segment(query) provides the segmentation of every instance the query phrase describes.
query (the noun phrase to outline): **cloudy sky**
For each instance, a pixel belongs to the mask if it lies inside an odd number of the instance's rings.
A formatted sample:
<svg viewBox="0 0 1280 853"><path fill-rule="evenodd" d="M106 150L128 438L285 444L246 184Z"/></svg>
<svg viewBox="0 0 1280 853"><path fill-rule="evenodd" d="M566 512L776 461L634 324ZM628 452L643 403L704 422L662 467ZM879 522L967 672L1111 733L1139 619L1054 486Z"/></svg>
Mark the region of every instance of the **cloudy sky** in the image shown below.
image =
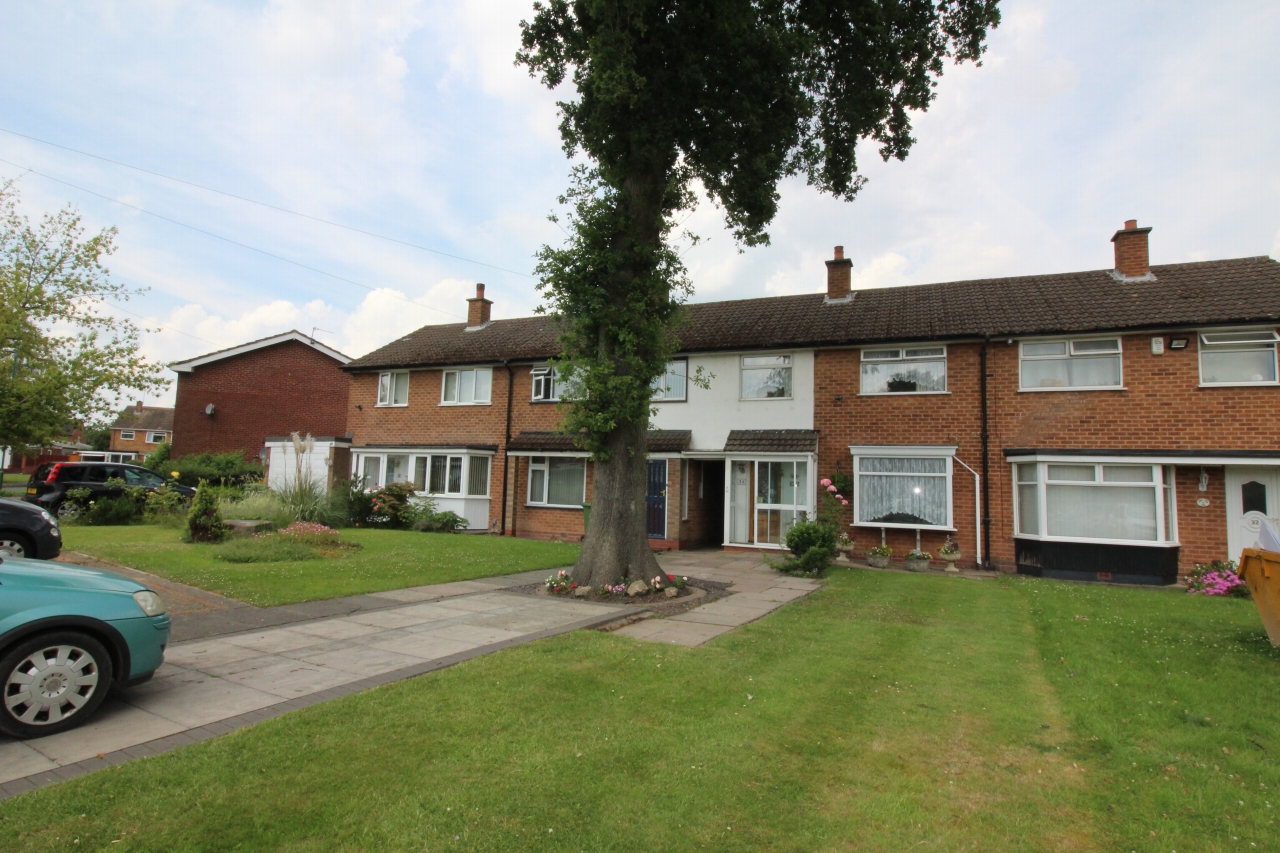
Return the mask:
<svg viewBox="0 0 1280 853"><path fill-rule="evenodd" d="M109 263L115 278L150 290L121 309L146 319L145 353L167 362L298 327L355 357L424 324L458 321L477 280L487 283L496 318L526 315L539 303L531 273L536 248L565 237L548 219L569 172L557 133L556 99L511 62L532 3L515 0L275 0L263 2L41 0L1 6L0 177L17 177L28 214L75 205L91 228L119 226L118 250ZM1273 1L1088 3L1068 0L1008 0L983 67L949 68L930 112L915 118L917 143L906 162L882 163L869 146L860 161L870 184L853 204L825 198L798 181L785 184L772 246L739 253L712 206L705 205L685 224L705 240L685 255L700 301L822 290L832 245L843 244L854 263L855 287L874 287L1112 266L1110 236L1129 217L1152 227L1153 263L1280 254L1280 5ZM393 239L381 239L201 189L191 183ZM74 152L69 148L188 182L183 183Z"/></svg>

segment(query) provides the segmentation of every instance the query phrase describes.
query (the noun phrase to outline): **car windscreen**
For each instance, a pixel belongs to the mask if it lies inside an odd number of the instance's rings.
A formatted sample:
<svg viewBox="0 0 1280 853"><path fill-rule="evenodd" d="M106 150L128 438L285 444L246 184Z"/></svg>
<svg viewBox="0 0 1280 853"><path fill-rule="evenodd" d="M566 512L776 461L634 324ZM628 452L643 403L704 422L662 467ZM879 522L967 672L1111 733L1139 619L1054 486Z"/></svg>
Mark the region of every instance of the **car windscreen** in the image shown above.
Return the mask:
<svg viewBox="0 0 1280 853"><path fill-rule="evenodd" d="M161 486L164 482L163 478L151 471L135 467L127 467L123 469L126 484L130 486Z"/></svg>

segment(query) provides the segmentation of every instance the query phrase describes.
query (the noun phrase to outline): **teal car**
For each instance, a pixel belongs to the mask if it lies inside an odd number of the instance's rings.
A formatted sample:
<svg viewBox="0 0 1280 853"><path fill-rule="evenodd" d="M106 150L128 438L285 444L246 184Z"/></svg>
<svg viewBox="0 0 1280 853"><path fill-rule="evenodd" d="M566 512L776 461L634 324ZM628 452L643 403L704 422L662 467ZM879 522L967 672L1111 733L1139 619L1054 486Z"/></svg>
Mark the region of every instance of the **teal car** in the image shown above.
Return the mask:
<svg viewBox="0 0 1280 853"><path fill-rule="evenodd" d="M162 662L172 623L159 594L134 580L108 572L65 564L6 557L0 560L0 685L4 691L0 711L0 732L19 738L47 736L76 726L91 716L113 688L130 686L148 680Z"/></svg>

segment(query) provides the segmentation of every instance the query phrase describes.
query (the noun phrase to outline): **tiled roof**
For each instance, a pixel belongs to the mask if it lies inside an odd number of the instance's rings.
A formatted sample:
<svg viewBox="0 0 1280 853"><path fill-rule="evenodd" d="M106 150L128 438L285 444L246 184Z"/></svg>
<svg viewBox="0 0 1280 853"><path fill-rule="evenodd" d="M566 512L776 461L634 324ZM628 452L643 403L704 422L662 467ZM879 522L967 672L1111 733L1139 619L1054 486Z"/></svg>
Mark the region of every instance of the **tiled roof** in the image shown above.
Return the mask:
<svg viewBox="0 0 1280 853"><path fill-rule="evenodd" d="M572 452L581 450L575 444L571 435L549 431L522 431L508 443L508 450L517 451ZM688 448L691 440L691 430L649 430L647 440L648 452L679 452Z"/></svg>
<svg viewBox="0 0 1280 853"><path fill-rule="evenodd" d="M112 425L113 429L164 431L172 432L174 421L174 408L144 406L139 412L136 407L131 407L121 414Z"/></svg>
<svg viewBox="0 0 1280 853"><path fill-rule="evenodd" d="M921 341L1041 334L1280 321L1280 263L1265 257L1153 266L1154 279L1115 280L1110 270L965 281L856 291L848 303L826 303L824 293L692 304L687 306L688 322L678 330L682 351L688 352ZM548 316L494 321L481 330L466 332L463 324L427 326L346 365L348 370L545 359L558 353L557 330Z"/></svg>
<svg viewBox="0 0 1280 853"><path fill-rule="evenodd" d="M726 440L724 451L728 453L809 453L817 451L818 441L818 430L731 430Z"/></svg>
<svg viewBox="0 0 1280 853"><path fill-rule="evenodd" d="M232 357L290 341L302 343L332 358L344 365L350 361L349 357L306 335L295 329L280 334L259 339L170 364L170 369L180 373L188 373L205 364Z"/></svg>

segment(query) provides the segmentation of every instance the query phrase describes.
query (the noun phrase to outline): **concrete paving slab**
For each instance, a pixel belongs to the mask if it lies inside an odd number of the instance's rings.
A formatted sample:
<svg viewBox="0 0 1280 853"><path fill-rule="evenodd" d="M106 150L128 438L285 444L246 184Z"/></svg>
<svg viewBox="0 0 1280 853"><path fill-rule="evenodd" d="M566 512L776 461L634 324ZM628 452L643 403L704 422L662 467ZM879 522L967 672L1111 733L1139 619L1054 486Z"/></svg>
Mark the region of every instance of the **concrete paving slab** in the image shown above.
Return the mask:
<svg viewBox="0 0 1280 853"><path fill-rule="evenodd" d="M338 649L309 654L304 658L304 662L350 673L362 678L398 670L421 662L426 658L369 646L362 646L354 648Z"/></svg>
<svg viewBox="0 0 1280 853"><path fill-rule="evenodd" d="M376 644L371 647L427 660L433 660L477 648L480 644L422 633L392 641Z"/></svg>
<svg viewBox="0 0 1280 853"><path fill-rule="evenodd" d="M466 624L446 626L423 632L424 635L466 642L477 646L517 639L523 635L519 632L506 630L499 628Z"/></svg>
<svg viewBox="0 0 1280 853"><path fill-rule="evenodd" d="M270 654L255 654L254 657L211 666L206 666L196 671L221 678L240 673L280 663L290 659L282 655Z"/></svg>
<svg viewBox="0 0 1280 853"><path fill-rule="evenodd" d="M377 597L404 603L410 603L437 599L446 597L445 593L439 592L433 585L423 587L414 587L398 590L392 590L376 593Z"/></svg>
<svg viewBox="0 0 1280 853"><path fill-rule="evenodd" d="M421 616L404 612L398 608L397 609L358 614L348 617L349 620L378 628L399 628L421 623L423 620Z"/></svg>
<svg viewBox="0 0 1280 853"><path fill-rule="evenodd" d="M59 765L22 742L11 740L0 741L0 784L23 777L56 769Z"/></svg>
<svg viewBox="0 0 1280 853"><path fill-rule="evenodd" d="M226 680L285 698L293 698L317 692L356 680L358 676L348 672L294 660L286 660L279 663L227 676Z"/></svg>
<svg viewBox="0 0 1280 853"><path fill-rule="evenodd" d="M705 611L701 607L688 612L670 617L662 621L696 623L724 626L732 628L745 624L765 614L760 614L747 619L738 614Z"/></svg>
<svg viewBox="0 0 1280 853"><path fill-rule="evenodd" d="M346 639L377 633L380 629L375 626L358 622L343 618L333 618L315 622L301 623L292 626L290 630L305 634L333 640Z"/></svg>
<svg viewBox="0 0 1280 853"><path fill-rule="evenodd" d="M150 682L121 697L131 706L179 724L184 728L192 728L269 706L280 701L279 696L231 682L225 679L206 676L199 682L184 681Z"/></svg>
<svg viewBox="0 0 1280 853"><path fill-rule="evenodd" d="M288 651L316 644L322 641L315 636L284 628L280 628L261 632L235 635L225 638L228 643L245 647L261 652L274 653Z"/></svg>
<svg viewBox="0 0 1280 853"><path fill-rule="evenodd" d="M650 618L650 619L629 624L612 632L617 635L631 637L637 639L648 639L653 635L664 630L665 624L668 620Z"/></svg>
<svg viewBox="0 0 1280 853"><path fill-rule="evenodd" d="M665 624L662 630L650 635L644 639L652 642L669 643L687 646L695 646L700 645L715 637L732 630L733 626L726 626L686 622L673 622L669 620L662 620Z"/></svg>
<svg viewBox="0 0 1280 853"><path fill-rule="evenodd" d="M799 599L809 594L813 590L801 590L778 587L774 587L755 592L745 592L732 598L737 602L742 603L754 601L764 602L783 603Z"/></svg>
<svg viewBox="0 0 1280 853"><path fill-rule="evenodd" d="M210 666L260 656L262 652L245 646L233 644L221 639L214 640L201 640L171 645L165 651L165 661L186 668L199 668L204 669Z"/></svg>
<svg viewBox="0 0 1280 853"><path fill-rule="evenodd" d="M131 706L115 698L109 698L89 721L79 727L56 735L25 741L27 745L60 765L70 764L102 754L136 746L151 740L168 736L183 730L186 726Z"/></svg>

